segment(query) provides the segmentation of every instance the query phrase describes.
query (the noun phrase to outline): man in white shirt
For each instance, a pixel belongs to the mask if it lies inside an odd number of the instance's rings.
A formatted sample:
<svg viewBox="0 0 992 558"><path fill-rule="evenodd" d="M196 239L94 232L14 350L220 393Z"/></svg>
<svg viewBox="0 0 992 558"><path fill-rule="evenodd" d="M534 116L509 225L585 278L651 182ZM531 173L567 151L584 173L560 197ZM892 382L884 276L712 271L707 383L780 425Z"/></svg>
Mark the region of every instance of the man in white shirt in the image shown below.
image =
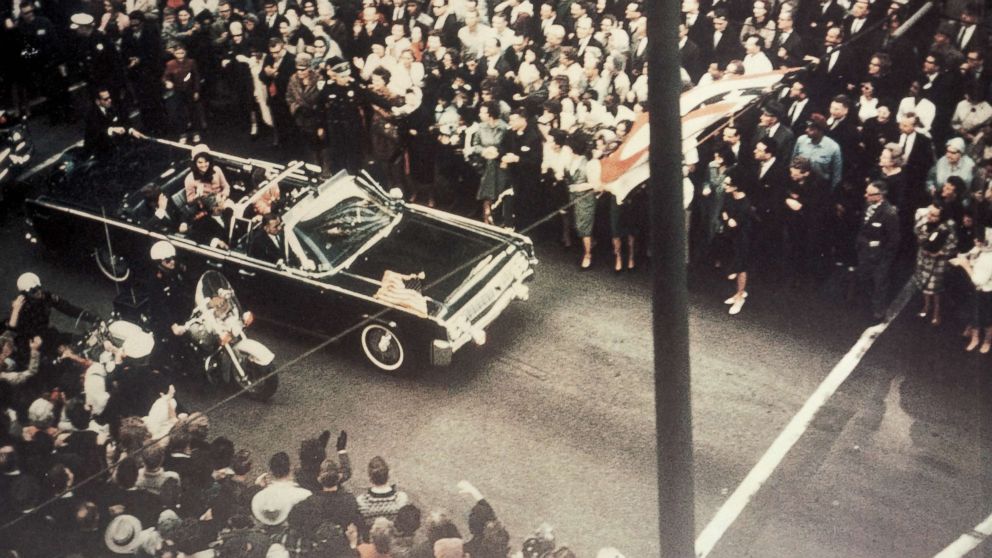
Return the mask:
<svg viewBox="0 0 992 558"><path fill-rule="evenodd" d="M760 35L755 34L747 37L744 44L746 54L743 60L744 71L745 75L769 72L773 70L773 66L762 48L762 40Z"/></svg>
<svg viewBox="0 0 992 558"><path fill-rule="evenodd" d="M482 54L484 45L486 40L495 36L495 32L488 26L481 23L481 17L478 11L471 11L466 14L465 21L465 25L458 32L458 37L461 43L461 53L462 59L469 58L479 58Z"/></svg>
<svg viewBox="0 0 992 558"><path fill-rule="evenodd" d="M923 97L922 93L921 82L915 79L911 84L909 91L909 95L900 101L897 112L897 118L901 120L909 114L915 114L917 121L917 128L920 132L929 137L931 126L936 114L936 107L933 102Z"/></svg>
<svg viewBox="0 0 992 558"><path fill-rule="evenodd" d="M630 48L630 39L627 33L617 24L614 16L607 14L600 20L600 30L594 34L594 38L603 45L608 52L619 54L626 54Z"/></svg>
<svg viewBox="0 0 992 558"><path fill-rule="evenodd" d="M516 35L513 29L509 27L507 17L502 14L494 14L491 19L492 26L492 30L496 37L500 39L500 43L503 49L509 48L515 41Z"/></svg>

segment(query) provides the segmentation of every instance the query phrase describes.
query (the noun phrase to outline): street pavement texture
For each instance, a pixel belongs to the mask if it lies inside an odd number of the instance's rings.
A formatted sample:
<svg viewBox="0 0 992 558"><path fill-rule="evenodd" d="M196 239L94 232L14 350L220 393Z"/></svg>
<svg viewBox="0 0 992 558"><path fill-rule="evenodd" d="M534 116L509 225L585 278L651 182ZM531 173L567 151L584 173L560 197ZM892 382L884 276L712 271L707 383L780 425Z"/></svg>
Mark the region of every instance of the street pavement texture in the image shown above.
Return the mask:
<svg viewBox="0 0 992 558"><path fill-rule="evenodd" d="M355 474L347 488L356 493L366 485L365 465L375 454L387 458L395 481L426 511L447 508L465 533L470 502L454 485L467 478L488 498L509 530L515 548L544 521L553 526L559 542L590 558L600 546L616 546L628 557L659 556L650 290L647 270L615 276L601 253L594 272L577 273L577 253L564 253L556 244L538 243L540 263L529 301L514 303L490 328L485 346L463 348L449 368L426 369L407 377L388 376L363 363L352 337L313 354L281 374L279 392L265 405L240 398L211 414L211 435L225 435L253 452L256 473L261 473L270 455L283 449L295 457L300 441L324 430L347 430ZM963 352L961 308L949 312L945 325L935 329L914 317L919 301L915 297L872 347L713 549L712 557L931 557L992 513L991 435L992 357ZM811 394L868 327L867 308L845 304L837 285L788 289L774 278L756 276L742 314L731 318L722 302L733 286L705 270L690 273L690 326L697 533L702 530ZM0 226L0 294L13 300L17 275L28 270L38 273L47 287L104 316L109 313L115 287L102 279L90 257L69 261L27 241L15 207ZM262 317L253 334L286 362L325 340ZM33 124L38 163L78 140L78 130ZM192 380L181 384L177 397L193 409L206 407L230 393ZM215 149L274 160L264 147L215 132L208 138Z"/></svg>

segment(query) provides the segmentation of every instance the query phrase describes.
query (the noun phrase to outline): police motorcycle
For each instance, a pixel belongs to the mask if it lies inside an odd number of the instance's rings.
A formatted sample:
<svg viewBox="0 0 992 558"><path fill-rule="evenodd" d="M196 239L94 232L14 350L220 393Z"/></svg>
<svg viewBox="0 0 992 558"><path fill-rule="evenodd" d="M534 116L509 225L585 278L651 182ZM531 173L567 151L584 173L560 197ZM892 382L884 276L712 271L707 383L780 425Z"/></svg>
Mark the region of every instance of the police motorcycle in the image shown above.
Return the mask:
<svg viewBox="0 0 992 558"><path fill-rule="evenodd" d="M275 356L263 343L247 337L245 331L254 321L253 313L243 311L231 285L223 275L215 271L207 271L199 279L195 295L195 307L188 321L177 328L176 333L185 334L196 358L194 363L202 360L202 366L208 380L212 383L234 383L247 391L249 397L262 402L271 398L278 388L278 376L273 373Z"/></svg>
<svg viewBox="0 0 992 558"><path fill-rule="evenodd" d="M33 154L33 146L28 133L26 125L22 118L14 116L5 110L0 109L0 201L2 201L6 188L13 183L17 174L27 166Z"/></svg>
<svg viewBox="0 0 992 558"><path fill-rule="evenodd" d="M76 332L69 347L74 354L90 362L84 375L83 386L87 401L98 423L103 424L108 416L104 414L112 394L115 398L115 410L124 416L145 414L159 393L169 382L149 369L148 360L156 345L154 335L138 324L124 319L114 311L107 320L87 312L75 323ZM52 365L57 366L67 357L63 352Z"/></svg>

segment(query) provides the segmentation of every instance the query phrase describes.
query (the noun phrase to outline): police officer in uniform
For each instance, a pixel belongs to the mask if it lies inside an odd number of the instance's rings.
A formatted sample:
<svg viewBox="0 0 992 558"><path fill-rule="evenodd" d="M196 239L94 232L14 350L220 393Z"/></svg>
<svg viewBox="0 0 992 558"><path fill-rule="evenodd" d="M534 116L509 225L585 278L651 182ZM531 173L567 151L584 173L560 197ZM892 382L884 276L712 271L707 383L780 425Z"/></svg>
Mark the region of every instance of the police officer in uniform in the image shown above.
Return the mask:
<svg viewBox="0 0 992 558"><path fill-rule="evenodd" d="M364 143L361 109L365 96L353 77L350 63L338 56L334 56L327 61L325 67L330 80L323 86L322 90L328 125L327 139L330 155L330 169L332 173L344 169L353 174L357 174L361 168L362 156L362 147Z"/></svg>
<svg viewBox="0 0 992 558"><path fill-rule="evenodd" d="M866 208L856 240L856 248L858 260L857 275L857 286L869 281L871 285L871 304L874 320L884 320L888 296L891 266L899 250L900 229L898 209L886 200L887 187L884 181L872 181L865 189Z"/></svg>
<svg viewBox="0 0 992 558"><path fill-rule="evenodd" d="M84 13L76 13L70 19L71 23L70 28L75 30L77 36L76 53L80 58L78 62L87 73L87 80L91 96L95 96L99 87L107 87L123 115L128 113L124 104L125 76L124 65L115 43L101 31L95 28L94 16Z"/></svg>
<svg viewBox="0 0 992 558"><path fill-rule="evenodd" d="M36 7L34 3L24 0L20 4L20 16L16 26L24 45L21 54L22 62L29 63L34 82L47 99L49 114L52 121L57 122L70 119L72 115L72 101L65 76L66 68L61 57L60 38L54 24L45 16L35 13Z"/></svg>
<svg viewBox="0 0 992 558"><path fill-rule="evenodd" d="M7 328L15 334L15 344L18 356L27 356L29 352L29 341L39 335L43 340L42 348L50 354L54 354L59 344L67 341L66 336L50 325L50 315L53 308L71 319L90 319L91 315L57 295L43 289L39 278L36 274L30 272L21 274L17 281L18 295L13 302Z"/></svg>
<svg viewBox="0 0 992 558"><path fill-rule="evenodd" d="M144 286L145 294L148 300L149 326L155 337L157 351L152 360L154 364L159 364L171 353L170 346L181 333L177 333L193 308L192 291L193 287L187 280L185 267L177 262L175 247L166 240L155 242L151 249L150 254L153 265L150 276Z"/></svg>

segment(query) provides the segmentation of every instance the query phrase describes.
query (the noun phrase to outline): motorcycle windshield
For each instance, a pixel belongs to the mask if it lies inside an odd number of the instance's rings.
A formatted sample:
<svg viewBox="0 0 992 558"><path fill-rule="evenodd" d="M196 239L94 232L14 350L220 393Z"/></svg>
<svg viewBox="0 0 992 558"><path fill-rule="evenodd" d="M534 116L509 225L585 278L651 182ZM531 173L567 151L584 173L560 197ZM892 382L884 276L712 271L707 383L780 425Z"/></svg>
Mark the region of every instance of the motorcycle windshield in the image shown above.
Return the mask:
<svg viewBox="0 0 992 558"><path fill-rule="evenodd" d="M211 306L220 301L216 298L224 299L234 307L234 311L240 316L243 312L239 302L230 283L220 272L210 270L204 273L199 279L196 292L196 303L197 307Z"/></svg>

